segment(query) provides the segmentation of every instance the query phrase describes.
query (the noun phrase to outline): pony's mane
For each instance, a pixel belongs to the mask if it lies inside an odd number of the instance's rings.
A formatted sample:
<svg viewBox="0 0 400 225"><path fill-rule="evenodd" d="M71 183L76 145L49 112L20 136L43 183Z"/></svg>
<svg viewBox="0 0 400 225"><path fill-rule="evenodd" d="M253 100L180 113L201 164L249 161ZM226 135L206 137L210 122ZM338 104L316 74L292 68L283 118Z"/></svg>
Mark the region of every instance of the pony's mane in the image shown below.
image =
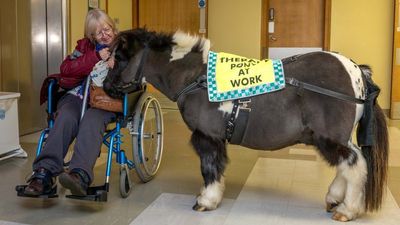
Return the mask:
<svg viewBox="0 0 400 225"><path fill-rule="evenodd" d="M142 43L147 45L152 49L161 51L170 48L174 43L173 44L173 39L171 34L161 33L157 33L153 31L149 31L145 28L138 28L127 32L131 33L134 38L140 43Z"/></svg>
<svg viewBox="0 0 400 225"><path fill-rule="evenodd" d="M172 49L171 57L172 55L171 61L183 58L187 53L192 52L202 53L203 61L206 64L208 57L208 53L210 49L210 42L208 39L179 31L172 33L168 34L160 32L149 31L145 28L139 28L137 29L121 32L118 39L124 39L124 42L132 43L136 41L145 45L156 51L163 51L167 49ZM117 43L118 41L114 42Z"/></svg>
<svg viewBox="0 0 400 225"><path fill-rule="evenodd" d="M171 61L174 60L179 59L184 57L184 55L190 52L198 52L202 53L203 57L203 62L206 63L207 61L208 55L210 48L210 41L204 37L200 37L196 35L191 35L187 33L185 33L181 31L177 31L173 36L173 43L174 41L175 45L173 48L173 52Z"/></svg>

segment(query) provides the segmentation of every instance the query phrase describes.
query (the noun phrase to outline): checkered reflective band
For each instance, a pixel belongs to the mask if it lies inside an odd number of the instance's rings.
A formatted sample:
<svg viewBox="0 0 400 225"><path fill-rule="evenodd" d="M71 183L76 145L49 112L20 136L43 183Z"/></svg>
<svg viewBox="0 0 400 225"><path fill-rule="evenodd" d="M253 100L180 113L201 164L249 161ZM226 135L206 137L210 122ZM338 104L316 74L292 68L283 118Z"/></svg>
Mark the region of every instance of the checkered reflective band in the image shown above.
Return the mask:
<svg viewBox="0 0 400 225"><path fill-rule="evenodd" d="M276 91L285 88L285 80L282 61L269 59L261 60L247 58L222 52L218 53L210 51L208 57L207 81L209 101L212 102L218 102L237 99L254 96Z"/></svg>

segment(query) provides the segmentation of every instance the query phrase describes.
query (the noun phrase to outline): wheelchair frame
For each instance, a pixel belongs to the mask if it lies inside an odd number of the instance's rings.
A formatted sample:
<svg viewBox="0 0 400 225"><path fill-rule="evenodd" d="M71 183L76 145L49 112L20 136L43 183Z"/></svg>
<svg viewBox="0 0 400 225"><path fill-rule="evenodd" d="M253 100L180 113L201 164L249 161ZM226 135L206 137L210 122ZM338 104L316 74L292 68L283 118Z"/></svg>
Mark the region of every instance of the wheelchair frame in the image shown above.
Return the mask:
<svg viewBox="0 0 400 225"><path fill-rule="evenodd" d="M161 108L159 103L156 99L146 92L146 86L140 90L129 94L124 94L123 103L123 112L117 116L115 128L111 130L106 130L102 143L108 147L105 181L103 185L89 187L86 196L65 195L68 198L97 201L103 202L107 200L107 194L109 190L109 184L111 172L111 166L113 153L116 153L116 161L120 166L120 195L125 198L129 196L133 186L129 173L130 170L135 169L140 179L144 182L150 181L155 175L159 168L162 156L163 146L163 121ZM55 79L50 81L48 88L48 99L47 103L48 125L41 133L36 151L36 157L39 155L50 131L54 124L54 104L52 94L57 82ZM148 157L144 151L144 138L157 139L157 143L154 164L149 168L146 163ZM124 150L121 149L122 139L121 128L129 128L129 132L132 137L132 155L133 159L128 159ZM144 134L145 130L146 117L148 108L154 109L154 118L156 121L156 133ZM57 198L57 186L55 186L50 194L37 196L27 196L23 194L24 190L27 185L16 185L17 195L22 197ZM89 75L86 81L83 103L81 114L81 120L87 107L88 94L91 80Z"/></svg>

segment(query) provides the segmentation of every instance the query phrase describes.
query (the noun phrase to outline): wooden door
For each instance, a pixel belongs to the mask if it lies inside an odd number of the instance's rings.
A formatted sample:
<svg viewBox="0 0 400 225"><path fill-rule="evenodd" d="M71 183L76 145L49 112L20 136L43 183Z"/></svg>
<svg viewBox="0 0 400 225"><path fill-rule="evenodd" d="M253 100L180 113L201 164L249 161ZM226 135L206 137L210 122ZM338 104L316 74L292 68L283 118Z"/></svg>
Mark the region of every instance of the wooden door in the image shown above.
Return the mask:
<svg viewBox="0 0 400 225"><path fill-rule="evenodd" d="M133 7L133 27L145 27L149 30L160 32L172 33L179 30L193 34L203 35L207 36L207 6L200 9L198 0L134 0L132 4L136 4L137 12ZM159 93L155 88L149 85L148 91L155 93Z"/></svg>
<svg viewBox="0 0 400 225"><path fill-rule="evenodd" d="M395 0L395 12L394 33L393 56L393 60L392 81L391 104L391 110L390 117L393 119L400 119L400 18L399 14L400 6L400 0Z"/></svg>
<svg viewBox="0 0 400 225"><path fill-rule="evenodd" d="M200 17L202 16L206 19L206 15L201 15L201 10L198 5L199 0L137 0L138 4L138 26L142 27L146 26L149 30L152 30L166 32L174 32L179 29L185 32L189 32L193 34L199 34L200 24Z"/></svg>
<svg viewBox="0 0 400 225"><path fill-rule="evenodd" d="M326 24L326 0L269 0L267 4L263 3L263 23L267 25L267 29L263 32L265 42L266 42L264 47L268 46L269 58L281 58L296 54L325 49L325 41L326 32L325 28Z"/></svg>

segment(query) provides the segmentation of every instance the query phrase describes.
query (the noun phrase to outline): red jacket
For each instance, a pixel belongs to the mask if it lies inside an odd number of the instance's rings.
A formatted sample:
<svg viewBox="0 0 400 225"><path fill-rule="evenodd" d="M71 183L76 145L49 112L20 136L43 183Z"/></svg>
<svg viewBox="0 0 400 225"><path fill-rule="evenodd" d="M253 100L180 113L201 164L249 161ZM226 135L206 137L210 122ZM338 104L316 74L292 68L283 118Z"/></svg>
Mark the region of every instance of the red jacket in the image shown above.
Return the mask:
<svg viewBox="0 0 400 225"><path fill-rule="evenodd" d="M83 81L90 73L97 62L101 60L100 55L96 51L95 46L88 38L84 38L77 41L77 45L73 53L67 56L62 63L60 67L60 74L54 74L50 75L44 80L41 88L40 97L40 105L47 101L47 90L49 83L50 79L62 79L62 77L72 77ZM55 90L59 89L56 86Z"/></svg>
<svg viewBox="0 0 400 225"><path fill-rule="evenodd" d="M67 56L62 63L60 67L60 71L63 76L70 76L82 78L86 78L89 75L96 63L100 61L101 59L98 53L95 49L95 45L87 38L83 38L85 39L78 40L77 45L73 53Z"/></svg>

